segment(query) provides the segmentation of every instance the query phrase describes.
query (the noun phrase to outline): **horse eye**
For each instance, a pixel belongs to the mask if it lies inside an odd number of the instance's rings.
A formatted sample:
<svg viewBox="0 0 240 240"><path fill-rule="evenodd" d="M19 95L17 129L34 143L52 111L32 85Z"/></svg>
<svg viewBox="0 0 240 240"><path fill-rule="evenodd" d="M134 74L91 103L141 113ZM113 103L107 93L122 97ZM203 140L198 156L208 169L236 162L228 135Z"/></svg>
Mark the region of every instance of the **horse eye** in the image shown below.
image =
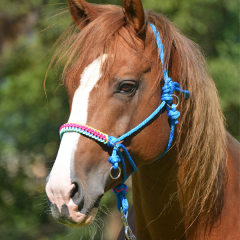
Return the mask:
<svg viewBox="0 0 240 240"><path fill-rule="evenodd" d="M127 94L125 93L129 94L133 92L136 88L136 84L130 83L124 83L121 85L120 86L118 90L120 93L124 93Z"/></svg>

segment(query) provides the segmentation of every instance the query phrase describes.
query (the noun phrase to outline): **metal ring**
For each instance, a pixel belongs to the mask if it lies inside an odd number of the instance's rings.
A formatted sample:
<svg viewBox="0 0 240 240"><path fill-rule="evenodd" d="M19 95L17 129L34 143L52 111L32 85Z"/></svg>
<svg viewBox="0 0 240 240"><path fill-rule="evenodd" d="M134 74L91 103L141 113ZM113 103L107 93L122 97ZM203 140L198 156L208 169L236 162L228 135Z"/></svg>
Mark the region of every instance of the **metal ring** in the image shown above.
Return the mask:
<svg viewBox="0 0 240 240"><path fill-rule="evenodd" d="M121 173L121 168L118 166L119 173L117 177L113 177L111 171L113 168L113 166L112 166L109 171L109 174L112 179L118 179L120 177Z"/></svg>
<svg viewBox="0 0 240 240"><path fill-rule="evenodd" d="M174 94L169 95L172 96L173 98L173 96L177 98L178 102L177 101L176 108L178 106L180 101L178 96ZM170 108L172 108L172 106L171 106L166 103L166 105Z"/></svg>
<svg viewBox="0 0 240 240"><path fill-rule="evenodd" d="M107 141L111 143L113 146L119 150L119 148L113 143L107 139Z"/></svg>

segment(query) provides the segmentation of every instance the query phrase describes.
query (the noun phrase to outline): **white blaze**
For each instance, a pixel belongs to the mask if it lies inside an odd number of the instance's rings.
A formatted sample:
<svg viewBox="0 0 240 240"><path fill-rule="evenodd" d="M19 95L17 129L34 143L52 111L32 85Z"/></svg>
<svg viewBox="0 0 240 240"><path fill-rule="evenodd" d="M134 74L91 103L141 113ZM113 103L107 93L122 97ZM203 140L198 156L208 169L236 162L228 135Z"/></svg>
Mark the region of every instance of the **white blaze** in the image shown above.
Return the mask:
<svg viewBox="0 0 240 240"><path fill-rule="evenodd" d="M51 201L61 207L63 203L68 203L69 199L69 195L71 191L70 166L71 162L74 158L74 154L80 137L80 134L73 132L64 134L62 138L58 153L49 178L46 188L47 194L50 200ZM82 74L80 78L80 85L76 91L74 95L72 103L71 112L68 122L73 123L86 124L88 115L88 105L89 97L90 93L101 77L101 72L100 72L102 64L106 58L104 54L102 59L99 57L86 67Z"/></svg>

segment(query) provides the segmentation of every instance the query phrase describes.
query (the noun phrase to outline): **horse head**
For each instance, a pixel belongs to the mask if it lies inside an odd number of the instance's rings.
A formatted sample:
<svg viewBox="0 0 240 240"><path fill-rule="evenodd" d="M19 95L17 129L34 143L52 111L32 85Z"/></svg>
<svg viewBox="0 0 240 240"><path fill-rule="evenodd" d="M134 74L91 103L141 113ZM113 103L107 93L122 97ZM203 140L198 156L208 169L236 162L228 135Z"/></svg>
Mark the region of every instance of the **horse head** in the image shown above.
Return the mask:
<svg viewBox="0 0 240 240"><path fill-rule="evenodd" d="M144 120L161 104L161 95L163 84L163 71L159 54L156 50L156 39L152 29L147 20L147 15L144 11L140 0L123 0L122 8L114 6L99 6L91 5L82 0L69 0L69 7L72 18L80 32L76 33L76 38L71 50L76 56L72 65L67 71L64 82L69 97L70 113L68 123L79 124L89 131L101 132L118 138L140 124ZM63 134L57 157L47 180L46 191L53 216L57 221L70 226L85 226L92 222L96 214L101 197L109 190L122 182L124 175L120 173L123 164L119 162L119 168L111 169L112 179L109 174L110 165L108 160L112 153L113 149L105 144L86 135L68 131ZM133 159L137 167L151 163L162 155L168 144L170 131L170 127L167 110L163 108L145 126L122 141ZM168 63L168 70L173 80L177 81L177 58L171 45L169 46L172 56L172 61ZM131 174L133 170L131 164L126 160L126 156L123 152L127 176Z"/></svg>
<svg viewBox="0 0 240 240"><path fill-rule="evenodd" d="M226 132L215 86L205 68L205 60L197 45L180 33L163 15L143 10L141 0L123 0L122 7L107 5L91 5L82 0L68 0L70 13L75 24L65 36L58 51L61 60L68 58L64 70L64 84L69 97L70 115L67 123L60 128L61 144L53 167L47 179L46 191L53 217L59 222L71 226L85 226L94 221L102 195L112 188L118 199L118 210L122 212L123 223L128 207L125 196L126 188L123 184L127 177L138 170L132 177L134 209L137 239L181 239L188 235L187 239L210 239L205 233L210 233L213 239L223 239L227 236L236 237L240 229L230 230L239 218L238 184L239 174L239 158L237 154L240 145ZM190 93L179 86L192 92L190 101L184 101ZM179 113L176 108L178 104L181 117L178 122ZM175 90L183 94L174 95ZM155 161L167 153L160 161ZM173 147L169 149L173 141Z"/></svg>

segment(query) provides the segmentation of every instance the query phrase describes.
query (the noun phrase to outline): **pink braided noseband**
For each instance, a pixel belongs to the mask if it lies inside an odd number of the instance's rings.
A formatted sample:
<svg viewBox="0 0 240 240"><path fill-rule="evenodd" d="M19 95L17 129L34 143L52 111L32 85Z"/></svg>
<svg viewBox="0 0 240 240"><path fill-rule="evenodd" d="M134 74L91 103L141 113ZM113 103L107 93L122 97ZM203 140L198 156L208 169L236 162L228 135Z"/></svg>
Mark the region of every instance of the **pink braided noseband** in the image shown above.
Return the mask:
<svg viewBox="0 0 240 240"><path fill-rule="evenodd" d="M76 132L80 134L82 134L96 140L105 144L107 144L108 140L108 135L101 132L93 128L83 124L70 123L66 123L61 126L59 131L60 137L61 139L62 137L62 135L66 132Z"/></svg>

